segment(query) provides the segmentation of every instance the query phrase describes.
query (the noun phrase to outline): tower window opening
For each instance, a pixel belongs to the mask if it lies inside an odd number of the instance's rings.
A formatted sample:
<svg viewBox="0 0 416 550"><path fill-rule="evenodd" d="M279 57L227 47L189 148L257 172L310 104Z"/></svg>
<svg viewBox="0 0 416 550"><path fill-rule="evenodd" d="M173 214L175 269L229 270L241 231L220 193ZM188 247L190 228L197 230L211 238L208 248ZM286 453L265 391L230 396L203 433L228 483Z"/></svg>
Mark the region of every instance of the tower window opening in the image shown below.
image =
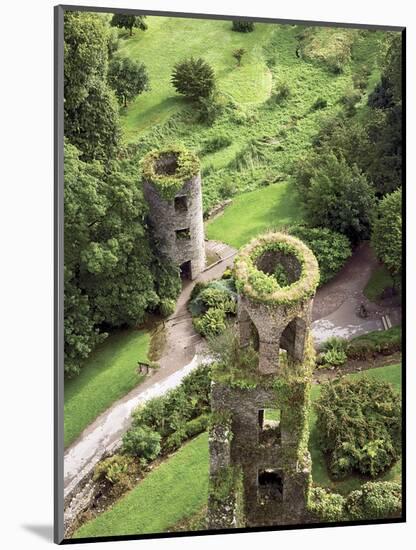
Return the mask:
<svg viewBox="0 0 416 550"><path fill-rule="evenodd" d="M281 471L270 469L268 469L258 471L258 495L260 500L264 503L273 501L276 502L282 501L283 497L283 476Z"/></svg>
<svg viewBox="0 0 416 550"><path fill-rule="evenodd" d="M176 239L179 240L190 240L191 236L189 227L184 229L177 230L175 231L176 235Z"/></svg>
<svg viewBox="0 0 416 550"><path fill-rule="evenodd" d="M188 207L187 198L186 196L177 196L179 197L175 197L174 202L175 211L179 213L184 213L188 211Z"/></svg>

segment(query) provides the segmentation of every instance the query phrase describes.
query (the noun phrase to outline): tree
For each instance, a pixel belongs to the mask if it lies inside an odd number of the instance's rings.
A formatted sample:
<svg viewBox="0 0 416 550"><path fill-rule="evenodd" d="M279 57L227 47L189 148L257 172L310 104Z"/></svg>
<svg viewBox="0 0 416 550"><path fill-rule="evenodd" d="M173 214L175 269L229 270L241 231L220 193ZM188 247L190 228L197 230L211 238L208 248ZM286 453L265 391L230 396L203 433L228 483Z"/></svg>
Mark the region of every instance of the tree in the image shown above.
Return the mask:
<svg viewBox="0 0 416 550"><path fill-rule="evenodd" d="M325 227L344 234L353 242L368 238L370 234L370 226L372 213L375 206L375 196L374 191L364 175L355 164L349 166L342 155L337 156L331 151L322 151L308 168L310 173L303 174L303 178L298 183L301 191L300 198L303 203L307 221L312 226Z"/></svg>
<svg viewBox="0 0 416 550"><path fill-rule="evenodd" d="M198 100L198 98L207 98L211 96L215 89L215 75L211 66L201 58L196 59L192 57L191 58L178 63L174 66L171 81L177 92L184 95L191 100Z"/></svg>
<svg viewBox="0 0 416 550"><path fill-rule="evenodd" d="M126 57L124 58L116 57L110 62L108 73L108 81L120 102L126 107L128 101L132 100L135 96L140 94L144 91L149 89L148 81L149 83L148 74L145 65L139 62Z"/></svg>
<svg viewBox="0 0 416 550"><path fill-rule="evenodd" d="M64 79L65 111L77 108L87 97L92 86L96 81L104 78L107 70L108 48L108 29L103 18L97 14L86 12L66 11L64 17Z"/></svg>
<svg viewBox="0 0 416 550"><path fill-rule="evenodd" d="M383 198L379 205L376 219L373 226L372 243L378 257L386 266L389 271L394 278L400 277L402 270L402 193L401 188Z"/></svg>
<svg viewBox="0 0 416 550"><path fill-rule="evenodd" d="M77 374L82 362L109 329L126 325L133 326L142 322L147 311L156 309L164 299L176 299L180 289L179 271L153 249L145 223L146 208L141 189L137 184L138 174L132 173L119 162L108 163L105 168L98 161L87 163L81 160L79 151L72 144L66 143L64 153L65 184L64 194L65 312L65 351L67 363L65 367L68 374Z"/></svg>
<svg viewBox="0 0 416 550"><path fill-rule="evenodd" d="M114 14L111 20L110 25L115 27L128 29L131 37L133 33L133 28L138 28L144 31L148 28L145 20L146 16L138 16L123 14Z"/></svg>
<svg viewBox="0 0 416 550"><path fill-rule="evenodd" d="M234 20L232 23L232 30L237 32L241 32L245 33L254 31L254 22L250 21L238 20Z"/></svg>
<svg viewBox="0 0 416 550"><path fill-rule="evenodd" d="M65 116L65 135L82 153L83 160L105 160L113 157L118 147L120 136L120 127L117 101L113 92L105 82L95 81L83 102L76 109L67 109Z"/></svg>
<svg viewBox="0 0 416 550"><path fill-rule="evenodd" d="M241 65L241 61L243 56L246 52L247 51L243 48L238 48L234 50L232 54L234 58L235 58L237 62L237 66L240 67Z"/></svg>

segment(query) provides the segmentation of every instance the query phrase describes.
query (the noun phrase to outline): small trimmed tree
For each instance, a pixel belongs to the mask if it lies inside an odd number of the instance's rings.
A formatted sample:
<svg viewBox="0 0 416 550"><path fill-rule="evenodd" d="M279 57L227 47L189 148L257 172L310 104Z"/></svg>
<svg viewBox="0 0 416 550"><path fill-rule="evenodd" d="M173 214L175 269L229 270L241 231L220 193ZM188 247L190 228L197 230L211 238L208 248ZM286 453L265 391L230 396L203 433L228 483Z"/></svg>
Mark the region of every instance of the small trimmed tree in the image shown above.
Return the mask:
<svg viewBox="0 0 416 550"><path fill-rule="evenodd" d="M177 63L174 67L171 79L173 85L177 92L184 95L191 100L197 100L200 98L207 98L211 96L215 89L215 75L211 66L201 58L192 58Z"/></svg>
<svg viewBox="0 0 416 550"><path fill-rule="evenodd" d="M109 66L108 77L108 82L113 89L119 101L123 103L124 107L127 107L127 102L131 100L136 96L149 89L149 80L147 71L144 64L126 57L126 58L115 57L111 62Z"/></svg>
<svg viewBox="0 0 416 550"><path fill-rule="evenodd" d="M380 202L378 209L378 216L373 225L372 243L378 257L385 265L391 274L393 278L400 277L402 269L402 194L401 187L395 191L385 196Z"/></svg>
<svg viewBox="0 0 416 550"><path fill-rule="evenodd" d="M237 67L240 67L241 65L241 61L243 56L246 52L247 51L243 48L238 48L234 50L232 54L235 59L236 59L237 63Z"/></svg>
<svg viewBox="0 0 416 550"><path fill-rule="evenodd" d="M128 29L131 37L133 33L133 28L138 28L144 31L148 28L146 23L144 20L146 16L137 16L122 14L114 14L111 20L110 25L115 27Z"/></svg>
<svg viewBox="0 0 416 550"><path fill-rule="evenodd" d="M237 32L241 32L245 33L254 31L254 22L250 21L238 20L234 20L232 23L232 30Z"/></svg>

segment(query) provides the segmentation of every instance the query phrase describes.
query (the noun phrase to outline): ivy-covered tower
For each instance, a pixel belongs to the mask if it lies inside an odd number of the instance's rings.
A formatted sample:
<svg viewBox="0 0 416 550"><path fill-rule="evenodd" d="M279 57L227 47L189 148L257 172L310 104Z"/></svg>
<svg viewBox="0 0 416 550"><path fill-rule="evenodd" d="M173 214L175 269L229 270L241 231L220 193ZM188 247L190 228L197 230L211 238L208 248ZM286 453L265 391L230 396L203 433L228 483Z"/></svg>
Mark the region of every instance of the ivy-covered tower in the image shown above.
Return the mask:
<svg viewBox="0 0 416 550"><path fill-rule="evenodd" d="M205 267L205 251L200 166L199 159L191 152L180 146L172 146L164 149L152 151L146 155L142 162L144 196L149 206L149 220L160 252L168 257L180 268L182 277L194 280Z"/></svg>
<svg viewBox="0 0 416 550"><path fill-rule="evenodd" d="M283 233L268 233L254 240L241 250L235 261L234 272L238 293L238 317L239 345L236 352L224 353L214 367L211 399L212 415L209 444L210 452L210 487L208 517L208 527L212 529L298 523L305 521L307 514L307 499L311 473L311 462L308 450L308 419L309 397L314 355L310 332L312 303L319 279L319 271L316 258L308 247L298 239Z"/></svg>

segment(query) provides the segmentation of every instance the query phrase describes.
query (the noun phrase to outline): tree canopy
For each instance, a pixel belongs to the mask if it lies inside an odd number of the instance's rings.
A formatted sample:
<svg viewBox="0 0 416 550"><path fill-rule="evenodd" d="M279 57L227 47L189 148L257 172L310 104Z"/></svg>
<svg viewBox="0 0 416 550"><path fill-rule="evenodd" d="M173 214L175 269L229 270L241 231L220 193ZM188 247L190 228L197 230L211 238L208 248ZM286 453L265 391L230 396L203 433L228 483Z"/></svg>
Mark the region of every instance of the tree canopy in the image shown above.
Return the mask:
<svg viewBox="0 0 416 550"><path fill-rule="evenodd" d="M133 99L144 91L149 89L149 80L146 68L144 64L126 57L115 57L110 63L108 73L108 81L120 102L127 106L127 102Z"/></svg>
<svg viewBox="0 0 416 550"><path fill-rule="evenodd" d="M177 91L190 99L195 100L211 96L215 88L215 75L211 66L201 58L192 58L177 63L174 67L171 79L173 85Z"/></svg>
<svg viewBox="0 0 416 550"><path fill-rule="evenodd" d="M111 20L111 26L128 29L131 37L134 29L132 28L138 28L143 31L147 29L147 25L145 21L146 16L138 16L116 13L118 14L114 14Z"/></svg>
<svg viewBox="0 0 416 550"><path fill-rule="evenodd" d="M379 205L376 219L373 226L372 243L378 257L386 266L393 277L400 276L402 271L402 193L401 188L383 198Z"/></svg>

